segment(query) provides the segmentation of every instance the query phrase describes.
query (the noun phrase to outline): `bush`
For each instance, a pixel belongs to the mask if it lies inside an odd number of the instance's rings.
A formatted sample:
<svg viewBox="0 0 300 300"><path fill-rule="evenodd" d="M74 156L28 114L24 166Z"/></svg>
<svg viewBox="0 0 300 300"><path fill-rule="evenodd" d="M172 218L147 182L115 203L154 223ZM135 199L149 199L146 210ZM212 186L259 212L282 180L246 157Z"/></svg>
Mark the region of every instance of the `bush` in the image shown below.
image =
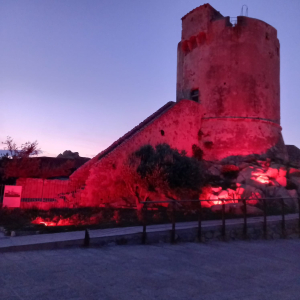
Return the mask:
<svg viewBox="0 0 300 300"><path fill-rule="evenodd" d="M176 149L172 149L168 144L159 144L154 148L150 145L146 145L142 147L132 155L131 159L132 163L138 159L136 171L142 181L143 180L148 191L156 191L157 189L164 190L167 195L170 191L173 195L174 193L179 197L184 197L189 194L189 195L194 194L197 198L203 184L204 174L204 169L201 163L195 158L186 156L185 152L180 152ZM134 162L132 165L136 165Z"/></svg>

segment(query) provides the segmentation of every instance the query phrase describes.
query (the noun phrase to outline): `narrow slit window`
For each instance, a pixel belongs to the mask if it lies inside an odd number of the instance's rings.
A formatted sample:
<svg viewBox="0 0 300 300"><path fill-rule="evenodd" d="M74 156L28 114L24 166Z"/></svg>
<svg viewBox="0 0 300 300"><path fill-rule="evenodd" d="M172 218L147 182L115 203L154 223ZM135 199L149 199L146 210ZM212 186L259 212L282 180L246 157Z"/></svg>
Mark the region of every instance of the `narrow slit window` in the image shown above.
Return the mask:
<svg viewBox="0 0 300 300"><path fill-rule="evenodd" d="M199 91L197 88L196 90L192 90L191 93L191 100L197 102L199 102Z"/></svg>

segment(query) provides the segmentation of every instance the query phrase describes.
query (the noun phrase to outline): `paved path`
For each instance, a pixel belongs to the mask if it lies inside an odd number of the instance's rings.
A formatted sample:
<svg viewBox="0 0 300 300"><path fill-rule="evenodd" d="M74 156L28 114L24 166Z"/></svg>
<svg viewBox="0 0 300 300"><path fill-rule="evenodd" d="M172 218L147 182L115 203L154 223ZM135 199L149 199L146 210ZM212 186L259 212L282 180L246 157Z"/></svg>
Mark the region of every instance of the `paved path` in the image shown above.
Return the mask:
<svg viewBox="0 0 300 300"><path fill-rule="evenodd" d="M100 300L122 299L126 300L167 299L177 300L210 299L218 300L223 299L262 300L266 299L277 300L300 300L300 240L274 240L272 241L261 241L199 244L192 243L173 245L165 244L153 246L144 246L138 245L85 249L79 248L45 251L32 251L0 254L0 300Z"/></svg>

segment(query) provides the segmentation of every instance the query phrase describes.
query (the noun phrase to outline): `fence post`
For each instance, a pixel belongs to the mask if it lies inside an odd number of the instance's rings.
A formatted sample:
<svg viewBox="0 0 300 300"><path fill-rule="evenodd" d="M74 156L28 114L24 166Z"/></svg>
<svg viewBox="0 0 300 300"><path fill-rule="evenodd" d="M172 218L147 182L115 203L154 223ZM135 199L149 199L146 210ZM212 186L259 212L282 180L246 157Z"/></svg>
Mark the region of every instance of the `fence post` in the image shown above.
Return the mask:
<svg viewBox="0 0 300 300"><path fill-rule="evenodd" d="M225 203L223 199L222 208L222 236L223 240L225 240L226 230L225 225L226 227L225 220Z"/></svg>
<svg viewBox="0 0 300 300"><path fill-rule="evenodd" d="M246 201L244 198L243 202L243 206L244 208L243 212L244 216L244 220L243 231L244 239L247 239L247 208Z"/></svg>
<svg viewBox="0 0 300 300"><path fill-rule="evenodd" d="M171 238L171 243L175 243L175 202L173 199L172 204L172 223Z"/></svg>
<svg viewBox="0 0 300 300"><path fill-rule="evenodd" d="M263 199L263 209L264 217L263 215L264 219L263 224L264 238L267 239L267 225L266 210L266 199Z"/></svg>
<svg viewBox="0 0 300 300"><path fill-rule="evenodd" d="M285 238L286 237L285 224L285 213L284 204L284 200L285 199L281 198L282 214L282 238Z"/></svg>
<svg viewBox="0 0 300 300"><path fill-rule="evenodd" d="M143 227L142 240L142 244L146 244L147 232L146 234L147 218L147 204L146 201L143 205L143 210L142 208L143 216Z"/></svg>
<svg viewBox="0 0 300 300"><path fill-rule="evenodd" d="M198 221L198 241L201 242L202 242L202 210L201 199L199 202L199 206Z"/></svg>
<svg viewBox="0 0 300 300"><path fill-rule="evenodd" d="M298 199L298 215L299 213L298 219L298 223L299 237L300 239L300 196Z"/></svg>

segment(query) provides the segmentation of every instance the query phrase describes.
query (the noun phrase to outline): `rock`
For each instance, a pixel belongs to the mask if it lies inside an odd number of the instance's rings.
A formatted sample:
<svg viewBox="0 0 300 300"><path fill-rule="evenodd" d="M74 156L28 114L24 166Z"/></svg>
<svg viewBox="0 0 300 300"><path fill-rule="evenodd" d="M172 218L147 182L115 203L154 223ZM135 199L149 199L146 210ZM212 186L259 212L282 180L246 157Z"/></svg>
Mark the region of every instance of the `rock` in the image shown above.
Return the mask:
<svg viewBox="0 0 300 300"><path fill-rule="evenodd" d="M219 199L217 195L211 194L209 198L211 200L218 200Z"/></svg>
<svg viewBox="0 0 300 300"><path fill-rule="evenodd" d="M279 168L283 165L276 163L272 162L270 166L272 168L279 170Z"/></svg>
<svg viewBox="0 0 300 300"><path fill-rule="evenodd" d="M263 168L254 166L250 166L240 171L236 181L238 183L244 183L251 178L255 178L260 175L265 175L265 171Z"/></svg>
<svg viewBox="0 0 300 300"><path fill-rule="evenodd" d="M226 214L229 213L237 215L243 215L244 213L244 206L243 202L239 202L237 203L231 203L225 204L225 212ZM254 206L250 205L247 204L246 207L247 215L263 215L263 211L260 209ZM222 205L215 205L211 207L211 210L216 213L220 213L222 210Z"/></svg>
<svg viewBox="0 0 300 300"><path fill-rule="evenodd" d="M16 232L15 231L11 231L11 237L15 237L16 236Z"/></svg>
<svg viewBox="0 0 300 300"><path fill-rule="evenodd" d="M218 199L227 199L228 197L228 191L224 190L222 190L218 195Z"/></svg>
<svg viewBox="0 0 300 300"><path fill-rule="evenodd" d="M215 213L221 212L222 210L222 204L219 204L211 206L211 211ZM225 204L225 213L229 213L231 205L231 203L229 204Z"/></svg>
<svg viewBox="0 0 300 300"><path fill-rule="evenodd" d="M277 183L281 186L286 187L287 183L287 178L282 176L279 176L275 179Z"/></svg>
<svg viewBox="0 0 300 300"><path fill-rule="evenodd" d="M281 166L279 169L279 175L278 173L279 177L286 177L287 173L287 170L285 166Z"/></svg>
<svg viewBox="0 0 300 300"><path fill-rule="evenodd" d="M261 190L255 187L249 185L245 185L243 186L244 190L244 193L242 194L242 198L247 199L259 199L264 197L264 192Z"/></svg>
<svg viewBox="0 0 300 300"><path fill-rule="evenodd" d="M237 195L235 190L229 188L227 189L228 195L228 199L238 199Z"/></svg>
<svg viewBox="0 0 300 300"><path fill-rule="evenodd" d="M204 207L208 208L212 206L212 202L208 201L201 201L202 208L203 207Z"/></svg>
<svg viewBox="0 0 300 300"><path fill-rule="evenodd" d="M250 166L240 171L236 181L237 183L241 183L245 182L246 179L251 177L253 170L254 172L254 167Z"/></svg>
<svg viewBox="0 0 300 300"><path fill-rule="evenodd" d="M240 170L242 170L248 167L249 167L250 164L245 162L243 162L238 165L238 166Z"/></svg>
<svg viewBox="0 0 300 300"><path fill-rule="evenodd" d="M300 177L292 176L294 177L290 177L290 181L297 187L297 191L300 192Z"/></svg>
<svg viewBox="0 0 300 300"><path fill-rule="evenodd" d="M274 197L276 193L276 189L279 187L276 186L267 186L265 192L266 190L266 197Z"/></svg>
<svg viewBox="0 0 300 300"><path fill-rule="evenodd" d="M294 198L298 198L298 194L296 190L287 190L287 191L290 196L290 197Z"/></svg>
<svg viewBox="0 0 300 300"><path fill-rule="evenodd" d="M292 199L290 193L284 187L280 186L281 187L275 187L274 192L274 198L279 198L273 200L280 200L282 197L284 200L284 202L288 209L295 210L297 206L297 201L294 200L296 199ZM279 202L278 205L280 205Z"/></svg>
<svg viewBox="0 0 300 300"><path fill-rule="evenodd" d="M78 152L73 152L69 150L67 150L62 153L64 154L60 154L56 157L58 158L62 158L75 159L80 157Z"/></svg>
<svg viewBox="0 0 300 300"><path fill-rule="evenodd" d="M209 197L210 198L208 199L213 201L209 201L210 205L210 206L220 203L217 195L213 195L213 194Z"/></svg>
<svg viewBox="0 0 300 300"><path fill-rule="evenodd" d="M215 193L219 193L222 189L222 187L212 187L211 190Z"/></svg>
<svg viewBox="0 0 300 300"><path fill-rule="evenodd" d="M281 187L275 187L275 191L274 189L275 192L274 197L283 198L289 198L290 196L288 192L284 187L280 186Z"/></svg>
<svg viewBox="0 0 300 300"><path fill-rule="evenodd" d="M250 205L246 205L247 207L246 206L247 212L247 216L248 214L251 215L263 215L263 211L260 209L254 206Z"/></svg>
<svg viewBox="0 0 300 300"><path fill-rule="evenodd" d="M267 176L271 178L275 178L274 179L278 177L278 174L279 172L277 168L269 167L266 173Z"/></svg>
<svg viewBox="0 0 300 300"><path fill-rule="evenodd" d="M241 198L241 197L243 194L245 190L243 186L242 188L241 186L237 188L235 192L236 192L236 194L237 198Z"/></svg>
<svg viewBox="0 0 300 300"><path fill-rule="evenodd" d="M292 168L290 168L289 171L289 173L288 173L290 177L292 176L296 177L300 177L300 169Z"/></svg>
<svg viewBox="0 0 300 300"><path fill-rule="evenodd" d="M246 178L245 183L246 185L254 187L258 189L265 190L266 184L267 183L259 181L254 177L252 177L247 179Z"/></svg>
<svg viewBox="0 0 300 300"><path fill-rule="evenodd" d="M211 166L207 171L210 175L217 176L221 176L221 172L220 169L215 166Z"/></svg>
<svg viewBox="0 0 300 300"><path fill-rule="evenodd" d="M295 190L287 190L287 191L289 194L292 199L293 197L293 200L296 210L299 210L299 205L298 196L298 192Z"/></svg>

